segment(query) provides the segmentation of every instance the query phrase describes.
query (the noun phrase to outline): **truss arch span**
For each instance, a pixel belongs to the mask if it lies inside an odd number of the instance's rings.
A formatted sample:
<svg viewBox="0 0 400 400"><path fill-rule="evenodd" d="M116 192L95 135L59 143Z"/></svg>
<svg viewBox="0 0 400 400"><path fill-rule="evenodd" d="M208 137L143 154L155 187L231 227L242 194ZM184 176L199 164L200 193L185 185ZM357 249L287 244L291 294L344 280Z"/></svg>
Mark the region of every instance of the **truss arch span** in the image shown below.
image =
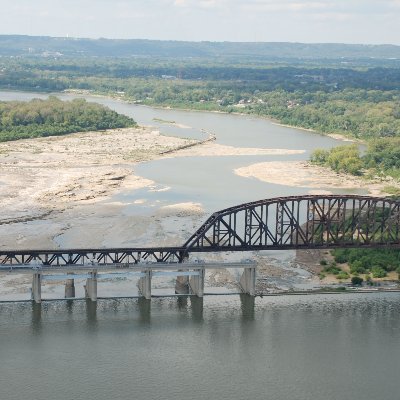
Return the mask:
<svg viewBox="0 0 400 400"><path fill-rule="evenodd" d="M305 195L299 196L272 198L243 204L216 212L194 233L184 245L187 252L206 251L235 251L281 249L312 248L399 246L400 242L400 201L389 198L377 198L369 196L343 195Z"/></svg>

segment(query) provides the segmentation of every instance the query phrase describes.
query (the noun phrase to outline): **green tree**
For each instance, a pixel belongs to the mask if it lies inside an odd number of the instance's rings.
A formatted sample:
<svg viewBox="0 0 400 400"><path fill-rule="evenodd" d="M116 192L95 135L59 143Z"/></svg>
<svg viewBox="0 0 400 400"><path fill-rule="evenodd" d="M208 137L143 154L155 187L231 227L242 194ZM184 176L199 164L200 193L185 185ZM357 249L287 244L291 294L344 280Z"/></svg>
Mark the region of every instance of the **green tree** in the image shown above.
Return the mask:
<svg viewBox="0 0 400 400"><path fill-rule="evenodd" d="M352 285L357 286L361 286L363 282L363 278L355 276L356 277L352 277L351 280Z"/></svg>

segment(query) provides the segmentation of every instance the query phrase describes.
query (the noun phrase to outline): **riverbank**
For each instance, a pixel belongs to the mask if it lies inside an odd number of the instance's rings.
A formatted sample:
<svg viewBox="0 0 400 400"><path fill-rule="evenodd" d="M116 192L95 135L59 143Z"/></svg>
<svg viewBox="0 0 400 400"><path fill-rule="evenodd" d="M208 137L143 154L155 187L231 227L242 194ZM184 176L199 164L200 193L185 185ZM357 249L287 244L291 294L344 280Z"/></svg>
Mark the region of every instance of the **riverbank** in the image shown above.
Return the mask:
<svg viewBox="0 0 400 400"><path fill-rule="evenodd" d="M235 174L243 177L256 179L265 182L295 187L309 188L309 194L332 194L331 189L340 189L351 190L364 189L369 195L376 196L386 196L384 189L388 184L388 180L367 180L346 174L337 173L330 169L314 165L306 161L289 161L285 162L265 162L253 164L245 167L235 169Z"/></svg>
<svg viewBox="0 0 400 400"><path fill-rule="evenodd" d="M147 187L151 190L155 183L134 174L134 167L140 162L162 157L161 153L181 148L197 141L165 136L150 128L128 128L97 132L77 133L64 136L50 137L10 142L0 144L0 201L3 209L0 218L0 245L2 249L19 248L55 248L63 245L58 239L72 229L72 236L80 236L65 242L64 246L84 246L122 245L129 236L135 242L135 232L138 237L148 231L150 224L145 216L127 217L120 212L125 204L109 201L113 195L122 190L136 190ZM154 222L160 221L161 217L157 217L158 213L171 218L181 214L190 212L197 217L200 208L197 204L184 203L166 210L162 208L155 213ZM99 232L99 226L106 227ZM152 236L152 230L145 236Z"/></svg>
<svg viewBox="0 0 400 400"><path fill-rule="evenodd" d="M172 110L193 112L206 113L212 113L232 115L262 119L270 122L275 125L313 133L324 136L331 137L331 138L345 142L360 143L366 143L359 139L346 136L340 133L324 133L311 128L307 128L295 125L284 124L277 119L272 117L251 113L246 113L238 111L229 111L212 109L206 110L199 108L193 108L169 106L165 106L154 104L150 105L136 102L131 99L119 95L111 94L107 95L98 93L89 90L67 89L60 93L66 94L87 96L112 99L123 103L134 104L139 106L163 110ZM173 124L178 127L185 128L189 128L183 124L178 124L174 121L170 121L157 118L156 121L162 123Z"/></svg>
<svg viewBox="0 0 400 400"><path fill-rule="evenodd" d="M342 134L336 133L323 133L318 131L314 129L301 127L301 126L290 125L281 123L279 121L272 119L270 119L273 124L279 126L291 128L308 132L310 132L324 136L327 136L340 141L356 143L366 143L358 139L348 137Z"/></svg>
<svg viewBox="0 0 400 400"><path fill-rule="evenodd" d="M0 224L7 224L39 218L44 214L69 208L79 204L90 204L108 197L124 183L124 187L135 189L150 185L152 182L132 174L132 167L139 162L156 158L163 152L169 151L193 142L183 139L161 136L159 132L148 128L128 128L96 132L78 133L62 136L14 141L0 144L1 191L0 198L2 209Z"/></svg>

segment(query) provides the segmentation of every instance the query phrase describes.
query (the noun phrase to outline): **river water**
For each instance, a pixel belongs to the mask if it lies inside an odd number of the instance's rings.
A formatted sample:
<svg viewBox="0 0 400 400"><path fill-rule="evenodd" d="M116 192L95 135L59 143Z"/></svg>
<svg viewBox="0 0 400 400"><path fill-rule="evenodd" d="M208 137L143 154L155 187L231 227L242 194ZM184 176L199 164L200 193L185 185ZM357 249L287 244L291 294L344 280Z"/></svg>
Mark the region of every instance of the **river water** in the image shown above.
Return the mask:
<svg viewBox="0 0 400 400"><path fill-rule="evenodd" d="M254 305L250 298L207 296L204 300L163 298L150 301L126 300L99 301L97 307L83 301L43 303L41 307L28 303L0 304L0 399L5 400L38 399L43 400L178 399L214 399L341 400L391 400L399 398L398 382L400 353L400 300L398 294L348 294L257 298Z"/></svg>
<svg viewBox="0 0 400 400"><path fill-rule="evenodd" d="M96 305L82 301L67 302L61 301L45 302L40 307L27 302L0 303L0 400L39 399L44 400L97 399L265 399L332 400L341 399L386 400L399 398L398 377L400 354L400 298L398 294L364 294L264 297L253 300L242 296L209 296L201 300L194 298L155 298L151 302L135 299L100 300ZM306 193L309 189L267 184L235 176L232 170L255 162L306 159L312 149L319 147L328 148L338 144L335 140L307 132L275 125L268 121L244 116L163 110L135 106L113 100L95 99L133 117L141 124L157 126L162 132L187 137L205 137L204 129L215 134L219 143L239 147L255 147L303 149L305 154L285 156L259 156L172 158L141 164L135 171L138 175L154 180L159 187L170 189L160 192L123 193L116 196L125 199L143 197L147 199L146 205L131 205L124 211L131 213L147 212L148 205L190 201L200 202L207 212L244 202L269 197ZM27 93L1 92L0 99L28 99L37 95ZM158 120L175 121L185 128L169 124Z"/></svg>

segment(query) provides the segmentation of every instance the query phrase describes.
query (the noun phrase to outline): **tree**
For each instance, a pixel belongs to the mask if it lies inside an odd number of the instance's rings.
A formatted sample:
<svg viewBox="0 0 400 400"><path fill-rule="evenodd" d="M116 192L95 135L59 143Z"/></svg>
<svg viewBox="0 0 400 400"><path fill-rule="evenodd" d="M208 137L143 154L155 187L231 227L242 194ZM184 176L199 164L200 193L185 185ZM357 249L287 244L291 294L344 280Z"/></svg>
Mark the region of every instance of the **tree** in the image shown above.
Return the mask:
<svg viewBox="0 0 400 400"><path fill-rule="evenodd" d="M361 286L363 282L363 278L355 276L351 278L351 282L353 286Z"/></svg>

